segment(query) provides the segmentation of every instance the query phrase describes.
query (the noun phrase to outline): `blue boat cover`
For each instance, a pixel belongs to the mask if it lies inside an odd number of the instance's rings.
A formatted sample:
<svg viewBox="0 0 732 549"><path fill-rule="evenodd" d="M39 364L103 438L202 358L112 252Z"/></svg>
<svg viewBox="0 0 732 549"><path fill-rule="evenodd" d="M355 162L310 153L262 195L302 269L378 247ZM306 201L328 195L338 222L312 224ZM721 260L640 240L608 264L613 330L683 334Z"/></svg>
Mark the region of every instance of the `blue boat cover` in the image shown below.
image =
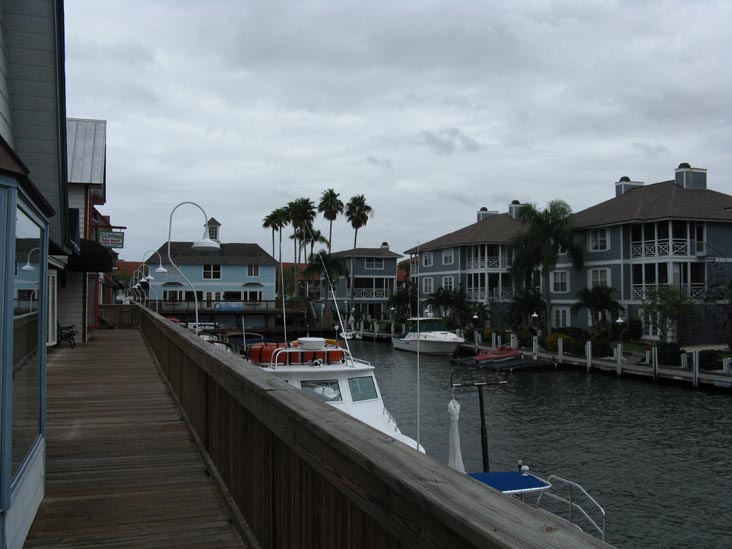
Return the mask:
<svg viewBox="0 0 732 549"><path fill-rule="evenodd" d="M509 471L505 472L483 472L469 473L469 476L485 484L506 494L521 494L546 490L551 487L551 484L544 480L531 474L522 474L518 472Z"/></svg>

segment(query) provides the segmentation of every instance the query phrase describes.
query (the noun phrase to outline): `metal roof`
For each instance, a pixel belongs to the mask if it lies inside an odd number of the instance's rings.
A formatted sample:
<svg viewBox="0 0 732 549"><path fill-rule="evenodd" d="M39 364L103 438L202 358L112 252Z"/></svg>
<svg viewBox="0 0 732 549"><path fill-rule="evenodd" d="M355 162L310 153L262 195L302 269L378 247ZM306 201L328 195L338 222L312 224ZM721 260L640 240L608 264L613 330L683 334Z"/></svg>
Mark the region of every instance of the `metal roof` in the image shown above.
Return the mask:
<svg viewBox="0 0 732 549"><path fill-rule="evenodd" d="M358 248L354 249L344 250L331 253L335 257L349 258L352 257L372 257L395 258L399 258L403 255L391 251L387 248Z"/></svg>
<svg viewBox="0 0 732 549"><path fill-rule="evenodd" d="M104 185L106 168L106 120L96 120L67 118L67 141L68 179L69 183L75 183L97 185Z"/></svg>
<svg viewBox="0 0 732 549"><path fill-rule="evenodd" d="M221 244L219 250L204 250L192 248L192 242L171 241L171 254L173 261L177 264L195 265L206 264L229 265L277 265L277 261L257 244L243 243L235 243ZM164 243L157 251L163 259L163 263L167 261L167 243ZM158 262L153 256L145 262L153 265Z"/></svg>

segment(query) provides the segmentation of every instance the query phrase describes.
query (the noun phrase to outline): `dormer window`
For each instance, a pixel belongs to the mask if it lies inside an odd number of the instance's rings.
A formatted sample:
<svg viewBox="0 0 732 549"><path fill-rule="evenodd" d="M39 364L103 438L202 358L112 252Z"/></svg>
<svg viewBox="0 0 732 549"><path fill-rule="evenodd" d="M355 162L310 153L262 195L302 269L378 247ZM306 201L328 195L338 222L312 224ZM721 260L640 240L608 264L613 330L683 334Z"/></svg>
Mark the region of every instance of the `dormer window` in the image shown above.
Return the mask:
<svg viewBox="0 0 732 549"><path fill-rule="evenodd" d="M208 235L211 240L218 241L219 239L219 227L215 226L209 226L208 229Z"/></svg>

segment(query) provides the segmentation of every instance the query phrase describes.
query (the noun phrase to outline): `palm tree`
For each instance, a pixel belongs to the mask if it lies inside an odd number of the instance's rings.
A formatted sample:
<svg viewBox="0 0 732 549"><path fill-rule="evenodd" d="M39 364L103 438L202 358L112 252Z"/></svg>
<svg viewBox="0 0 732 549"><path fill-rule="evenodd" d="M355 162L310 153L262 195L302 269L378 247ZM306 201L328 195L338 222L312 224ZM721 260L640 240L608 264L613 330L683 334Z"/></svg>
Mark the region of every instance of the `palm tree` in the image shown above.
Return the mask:
<svg viewBox="0 0 732 549"><path fill-rule="evenodd" d="M331 253L332 235L332 224L339 214L342 214L344 210L344 204L339 198L339 193L336 193L332 188L322 192L318 209L329 222L328 253Z"/></svg>
<svg viewBox="0 0 732 549"><path fill-rule="evenodd" d="M329 302L331 284L338 279L349 274L345 261L341 257L332 255L325 250L321 250L316 254L311 254L309 258L308 264L303 273L306 279L313 280L317 276L324 280L325 294L323 314L323 323L327 326L331 322Z"/></svg>
<svg viewBox="0 0 732 549"><path fill-rule="evenodd" d="M613 298L614 289L607 286L594 286L592 289L585 288L576 294L577 300L572 306L571 309L572 314L576 314L583 309L587 309L590 313L595 333L599 335L603 328L610 329L603 314L607 311L613 316L617 316L624 308L618 301Z"/></svg>
<svg viewBox="0 0 732 549"><path fill-rule="evenodd" d="M279 268L282 269L282 231L289 221L289 212L287 207L276 208L268 217L270 225L273 231L277 230L279 234L279 249L278 258ZM284 293L284 288L281 286L280 291Z"/></svg>
<svg viewBox="0 0 732 549"><path fill-rule="evenodd" d="M271 228L272 232L272 256L275 257L275 233L278 229L275 226L275 214L276 210L266 216L263 220L263 228Z"/></svg>
<svg viewBox="0 0 732 549"><path fill-rule="evenodd" d="M289 203L287 207L289 214L289 221L293 227L294 253L295 268L294 271L296 294L297 292L297 280L299 276L299 270L300 256L298 252L298 241L302 242L306 233L306 227L312 225L316 215L314 203L309 198L301 197Z"/></svg>
<svg viewBox="0 0 732 549"><path fill-rule="evenodd" d="M359 229L367 224L369 217L373 217L373 208L366 203L365 195L354 195L345 206L345 214L347 218L354 230L354 238L353 251L351 261L351 280L350 305L351 311L354 307L354 299L355 271L354 267L357 242L357 237Z"/></svg>
<svg viewBox="0 0 732 549"><path fill-rule="evenodd" d="M310 245L310 255L312 256L314 252L314 248L315 244L328 244L328 253L330 253L330 242L322 234L321 230L314 229L311 225L306 232L305 238L304 242Z"/></svg>
<svg viewBox="0 0 732 549"><path fill-rule="evenodd" d="M541 268L546 314L547 335L551 335L551 290L549 282L550 272L554 270L560 250L565 250L569 255L576 270L581 269L583 262L581 248L574 243L572 230L571 207L563 200L552 200L542 212L531 204L523 206L519 211L517 219L523 223L525 230L512 241L514 255L511 270L512 278L519 287L523 283L527 290L532 282L534 270Z"/></svg>

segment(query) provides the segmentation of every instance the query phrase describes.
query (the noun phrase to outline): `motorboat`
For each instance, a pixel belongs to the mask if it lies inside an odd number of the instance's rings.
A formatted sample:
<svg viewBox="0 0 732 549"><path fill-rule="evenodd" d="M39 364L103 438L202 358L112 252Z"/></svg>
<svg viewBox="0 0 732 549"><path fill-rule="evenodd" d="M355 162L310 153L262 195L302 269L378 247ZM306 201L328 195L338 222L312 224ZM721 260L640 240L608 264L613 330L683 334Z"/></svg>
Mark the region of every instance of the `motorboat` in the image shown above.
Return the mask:
<svg viewBox="0 0 732 549"><path fill-rule="evenodd" d="M401 433L396 422L384 405L374 373L374 368L369 362L353 357L349 349L340 346L339 342L317 337L302 337L292 343L255 343L247 347L247 356L249 361L298 388L403 443L424 453L425 449L413 439Z"/></svg>
<svg viewBox="0 0 732 549"><path fill-rule="evenodd" d="M362 339L362 338L361 334L352 330L350 330L346 331L340 332L339 336L344 339L347 340L351 340L353 339L358 340Z"/></svg>
<svg viewBox="0 0 732 549"><path fill-rule="evenodd" d="M467 365L475 365L479 366L484 364L491 363L500 362L522 358L524 354L510 346L500 346L493 349L488 349L482 350L477 354L472 357L460 360L461 363Z"/></svg>
<svg viewBox="0 0 732 549"><path fill-rule="evenodd" d="M392 338L393 348L406 351L435 355L452 355L456 353L459 347L466 340L447 329L442 318L427 315L423 317L414 317L407 320L407 331L405 335Z"/></svg>

